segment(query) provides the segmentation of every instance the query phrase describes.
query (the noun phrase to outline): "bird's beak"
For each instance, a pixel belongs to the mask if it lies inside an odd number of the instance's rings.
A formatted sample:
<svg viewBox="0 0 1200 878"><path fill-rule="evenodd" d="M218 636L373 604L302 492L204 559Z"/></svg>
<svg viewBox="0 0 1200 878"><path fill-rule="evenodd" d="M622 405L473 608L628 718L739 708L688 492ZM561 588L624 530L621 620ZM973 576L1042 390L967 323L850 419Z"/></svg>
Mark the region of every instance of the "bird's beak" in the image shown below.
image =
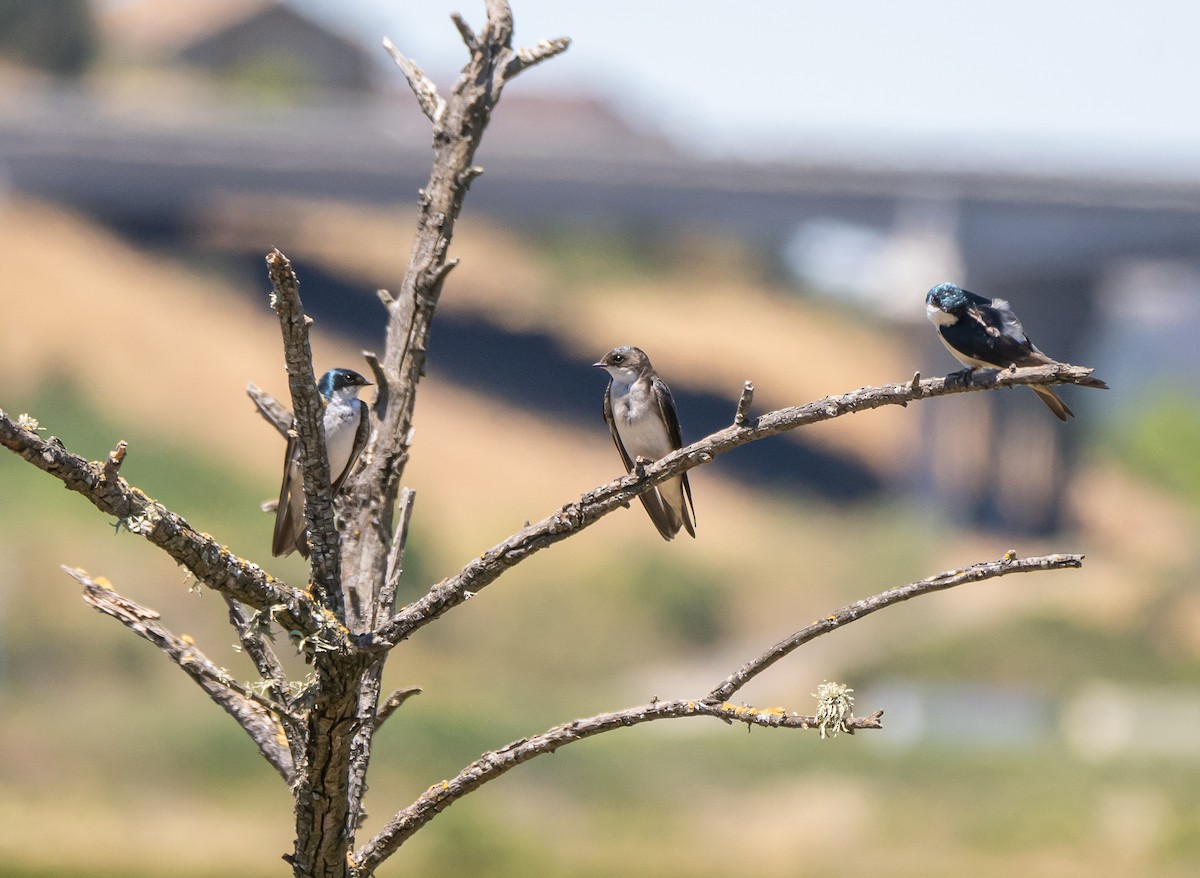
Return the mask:
<svg viewBox="0 0 1200 878"><path fill-rule="evenodd" d="M593 368L594 367L604 368L606 364L602 362L597 362L592 364Z"/></svg>

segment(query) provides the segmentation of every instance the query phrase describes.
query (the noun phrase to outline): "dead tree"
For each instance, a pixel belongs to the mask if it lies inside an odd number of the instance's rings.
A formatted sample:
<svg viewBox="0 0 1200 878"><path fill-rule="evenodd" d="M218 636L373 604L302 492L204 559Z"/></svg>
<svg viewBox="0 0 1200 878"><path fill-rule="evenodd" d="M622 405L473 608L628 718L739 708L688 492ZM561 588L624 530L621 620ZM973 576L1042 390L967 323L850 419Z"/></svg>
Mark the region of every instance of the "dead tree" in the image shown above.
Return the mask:
<svg viewBox="0 0 1200 878"><path fill-rule="evenodd" d="M380 701L384 663L403 642L535 553L575 535L659 483L745 444L848 413L1019 384L1081 383L1092 370L1063 364L950 378L920 379L867 388L751 417L752 386L745 384L730 426L571 500L536 523L526 525L406 606L395 607L414 495L400 486L411 448L416 397L425 362L428 338L445 280L456 263L447 254L461 206L472 181L482 172L472 159L507 81L567 49L568 39L551 40L528 50L512 48L512 16L507 0L487 0L487 22L478 34L459 16L452 17L470 56L449 96L444 98L417 65L384 41L432 125L434 160L429 182L420 193L416 233L410 261L397 294L380 293L388 318L383 357L365 355L377 385L369 442L335 509L308 338L309 325L288 260L276 250L267 256L273 306L281 323L292 409L250 386L259 411L283 433L295 428L301 449L312 578L303 590L274 578L129 484L119 473L127 448L123 441L104 460L91 462L68 451L57 439L41 437L32 418L0 412L0 442L162 550L228 603L230 622L262 680L243 685L160 623L158 614L119 595L103 578L68 570L84 587L84 600L160 648L238 722L292 790L295 804L295 849L285 856L297 877L366 878L444 808L520 763L597 734L656 720L697 717L782 729L831 731L879 728L881 712L854 717L848 700L831 691L814 716L732 702L744 684L805 643L892 604L943 589L1009 574L1081 566L1083 556L1062 554L1021 560L1012 554L901 586L837 610L766 649L705 691L565 723L486 753L451 779L435 784L365 841L357 838L374 733L414 690L401 690ZM289 680L267 635L280 627L313 666L307 682Z"/></svg>

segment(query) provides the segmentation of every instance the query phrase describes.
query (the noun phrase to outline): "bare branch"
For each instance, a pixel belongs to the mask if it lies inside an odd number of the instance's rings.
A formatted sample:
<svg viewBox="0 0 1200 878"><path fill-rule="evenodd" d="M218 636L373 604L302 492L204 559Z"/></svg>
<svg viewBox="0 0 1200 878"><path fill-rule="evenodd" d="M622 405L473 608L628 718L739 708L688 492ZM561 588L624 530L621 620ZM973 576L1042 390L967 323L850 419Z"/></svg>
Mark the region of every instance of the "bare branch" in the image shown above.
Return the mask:
<svg viewBox="0 0 1200 878"><path fill-rule="evenodd" d="M361 803L367 788L367 777L374 734L378 726L378 713L377 709L385 660L382 656L360 678L355 727L349 750L349 764L345 818L345 838L351 840L367 815Z"/></svg>
<svg viewBox="0 0 1200 878"><path fill-rule="evenodd" d="M480 50L480 45L477 37L470 25L460 13L455 12L450 16L453 22L468 50L473 54Z"/></svg>
<svg viewBox="0 0 1200 878"><path fill-rule="evenodd" d="M126 455L128 446L126 440L121 440L113 450L109 454L104 465L105 477L111 479L117 475Z"/></svg>
<svg viewBox="0 0 1200 878"><path fill-rule="evenodd" d="M229 619L237 634L242 647L267 685L267 694L273 700L288 707L288 682L285 672L274 651L265 639L262 628L251 615L246 613L244 606L227 595L223 595L229 611Z"/></svg>
<svg viewBox="0 0 1200 878"><path fill-rule="evenodd" d="M1011 553L998 561L979 563L961 570L949 571L857 601L782 640L728 677L701 700L655 701L632 708L565 723L536 736L519 740L485 755L461 771L454 779L432 786L411 805L396 814L383 829L357 852L355 860L361 874L368 874L430 820L455 801L525 761L595 735L655 720L705 716L772 728L812 729L820 726L816 716L800 716L777 706L765 709L729 703L728 699L758 674L805 643L891 605L926 594L1013 573L1081 567L1083 555L1054 555L1018 560ZM882 710L868 717L849 718L842 727L848 731L881 728Z"/></svg>
<svg viewBox="0 0 1200 878"><path fill-rule="evenodd" d="M493 56L499 56L502 49L511 49L514 28L512 11L508 0L485 0L487 19L482 36L479 41L482 48Z"/></svg>
<svg viewBox="0 0 1200 878"><path fill-rule="evenodd" d="M409 525L415 500L415 491L409 488L403 488L400 494L398 513L399 519L389 553L385 580L377 599L375 607L376 616L372 621L372 628L376 627L393 614L398 585L403 569L403 559L408 537Z"/></svg>
<svg viewBox="0 0 1200 878"><path fill-rule="evenodd" d="M290 409L271 395L252 384L248 384L246 390L261 416L267 420L285 439L294 422L294 418Z"/></svg>
<svg viewBox="0 0 1200 878"><path fill-rule="evenodd" d="M376 354L370 351L363 351L363 356L372 372L376 386L376 394L373 408L380 418L386 410L390 394L390 387L388 377Z"/></svg>
<svg viewBox="0 0 1200 878"><path fill-rule="evenodd" d="M375 404L371 435L361 456L361 469L346 482L340 503L342 586L346 595L368 595L387 578L396 503L411 442L416 395L425 365L429 332L449 266L448 249L472 174L473 160L499 94L497 86L511 51L511 13L505 0L486 0L488 23L477 37L457 17L454 22L471 48L471 57L442 107L435 107L421 80L413 76L423 109L437 119L433 126L434 161L428 182L420 191L416 226L409 263L388 314L386 346L379 363L389 389L385 405ZM296 846L290 858L297 875L345 873L360 811L358 799L377 707L379 656L317 654L313 657L323 694L309 714L307 765L293 789L296 805ZM298 420L305 421L293 388ZM331 596L339 582L327 579Z"/></svg>
<svg viewBox="0 0 1200 878"><path fill-rule="evenodd" d="M357 711L357 726L350 748L350 805L347 815L347 837L351 839L366 815L361 804L366 790L366 778L374 733L382 722L399 705L400 701L389 707L387 703L381 711L378 707L385 656L380 656L363 677L360 683ZM355 608L355 617L366 620L371 627L378 625L382 618L390 616L394 610L397 585L401 572L403 555L415 494L413 490L406 488L401 491L398 523L388 561L388 574L377 596L372 594L367 606ZM354 602L358 595L351 593L350 598Z"/></svg>
<svg viewBox="0 0 1200 878"><path fill-rule="evenodd" d="M745 426L748 421L750 408L752 404L754 392L754 386L752 382L748 380L744 382L741 395L738 402L735 414L734 423L737 426Z"/></svg>
<svg viewBox="0 0 1200 878"><path fill-rule="evenodd" d="M571 43L570 38L562 37L551 40L540 41L534 48L524 48L517 50L504 69L504 80L510 80L525 70L566 51Z"/></svg>
<svg viewBox="0 0 1200 878"><path fill-rule="evenodd" d="M817 717L794 714L777 707L763 709L731 704L718 705L696 700L654 701L625 710L572 721L552 728L541 734L513 742L497 750L486 753L452 779L433 785L411 805L397 813L379 833L357 851L354 858L357 874L368 875L436 815L463 797L529 759L554 752L562 747L596 735L657 720L707 716L729 723L738 722L768 728L817 729ZM847 730L881 728L880 712L871 716L849 718L844 725Z"/></svg>
<svg viewBox="0 0 1200 878"><path fill-rule="evenodd" d="M84 571L63 566L63 570L83 586L85 601L99 611L116 619L138 635L156 646L208 693L211 698L237 721L255 742L263 756L271 763L286 781L291 782L294 770L290 751L281 744L282 731L276 715L293 719L283 705L248 689L210 661L194 644L173 634L157 622L160 614L114 592L105 580L91 577Z"/></svg>
<svg viewBox="0 0 1200 878"><path fill-rule="evenodd" d="M268 272L273 288L272 305L278 315L283 335L285 357L300 448L301 466L304 478L305 514L309 540L312 546L312 590L319 602L331 610L340 621L346 617L341 584L339 545L335 523L330 469L324 434L324 404L317 389L308 334L311 319L305 314L299 295L299 283L288 259L277 249L267 255Z"/></svg>
<svg viewBox="0 0 1200 878"><path fill-rule="evenodd" d="M377 713L376 724L377 729L400 707L410 698L422 692L422 687L407 687L393 692L379 709Z"/></svg>
<svg viewBox="0 0 1200 878"><path fill-rule="evenodd" d="M628 506L632 499L653 485L709 462L719 455L751 442L856 412L946 395L1020 385L1082 383L1093 373L1091 368L1058 363L1042 367L958 375L872 387L764 414L749 424L728 426L653 463L592 490L533 525L527 526L468 563L459 573L434 585L424 597L408 605L389 623L376 630L373 646L385 648L398 642L496 580L505 571L539 551L564 540L617 509ZM370 637L364 645L372 645Z"/></svg>
<svg viewBox="0 0 1200 878"><path fill-rule="evenodd" d="M434 124L434 161L428 182L420 191L416 229L408 266L388 311L387 344L379 363L389 389L386 406L375 405L379 422L362 456L362 470L347 483L341 508L346 526L341 539L346 593L367 593L366 583L386 580L395 508L411 441L417 390L424 372L429 331L447 275L454 263L447 253L468 188L480 171L473 161L503 83L504 71L511 58L512 12L505 0L487 0L487 23L477 35L459 14L452 18L471 54Z"/></svg>
<svg viewBox="0 0 1200 878"><path fill-rule="evenodd" d="M38 468L60 480L67 488L84 496L102 512L116 517L126 529L143 537L162 549L206 586L257 608L276 607L276 618L287 628L307 633L321 632L322 639L343 649L349 646L344 632L329 624L311 598L267 574L257 565L236 556L209 535L198 533L182 518L129 484L122 476L109 476L104 464L89 461L71 453L54 437L44 441L36 432L20 427L0 410L0 443Z"/></svg>
<svg viewBox="0 0 1200 878"><path fill-rule="evenodd" d="M429 79L415 62L402 54L386 36L383 40L383 46L402 72L414 94L422 111L435 126L439 124L447 104L439 95L435 84Z"/></svg>
<svg viewBox="0 0 1200 878"><path fill-rule="evenodd" d="M977 563L966 568L948 571L907 585L894 588L848 605L778 642L757 658L747 663L710 692L704 700L710 703L725 702L757 675L805 643L889 606L926 594L966 584L1018 573L1081 567L1084 559L1082 554L1056 554L1022 559L1007 555L996 561Z"/></svg>

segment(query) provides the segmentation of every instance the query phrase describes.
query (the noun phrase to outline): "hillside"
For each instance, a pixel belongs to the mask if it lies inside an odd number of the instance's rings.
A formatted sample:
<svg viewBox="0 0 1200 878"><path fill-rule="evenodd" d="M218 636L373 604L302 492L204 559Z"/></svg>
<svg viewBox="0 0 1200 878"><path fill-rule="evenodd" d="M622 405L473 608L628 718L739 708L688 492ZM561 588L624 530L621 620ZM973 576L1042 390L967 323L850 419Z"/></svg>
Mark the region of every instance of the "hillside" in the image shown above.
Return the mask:
<svg viewBox="0 0 1200 878"><path fill-rule="evenodd" d="M895 684L955 680L972 689L1069 696L1096 681L1181 686L1198 683L1200 608L1185 585L1197 562L1196 514L1095 457L1073 490L1074 534L1017 545L1023 555L1054 548L1089 553L1084 572L1004 580L907 605L813 644L744 693L748 701L804 709L821 679L850 679L864 709L886 708L885 732L830 741L684 722L614 735L537 762L455 806L414 843L407 873L726 875L728 859L787 874L828 863L901 875L1102 875L1117 862L1126 874L1184 876L1200 865L1186 835L1195 764L1166 750L1148 764L1128 755L1097 765L1058 734L987 749L960 738L906 737L921 713ZM1002 554L1010 536L972 533L896 499L849 507L752 488L724 475L721 461L694 474L699 538L663 544L638 508L613 514L580 537L538 556L403 647L386 684L425 687L381 736L369 802L370 826L484 750L567 719L650 699L701 692L770 642L847 601L950 567ZM181 571L19 461L0 456L3 684L6 715L0 726L0 857L14 874L163 874L275 875L288 838L288 798L239 731L151 649L83 608L57 564L80 565L161 612L221 662L242 670L216 597L192 595ZM266 304L265 275L249 290L192 253L152 252L46 205L13 199L0 204L0 234L8 245L0 342L4 409L31 412L73 449L97 458L123 437L131 443L124 474L239 551L264 562L271 523L256 504L276 491L281 443L244 396L246 382L284 392L277 324ZM731 399L750 376L764 408L909 375L903 342L750 279L746 253L718 242L680 242L680 258L654 267L581 274L537 242L465 221L444 308L547 333L584 364L627 337L620 315L635 310L639 337L674 386L708 388ZM454 382L435 366L419 393L415 455L404 480L418 491L407 599L521 526L617 474L619 465L602 421L584 429ZM258 240L371 288L393 284L405 255L390 215L331 205L241 206L242 225L226 226L221 205L199 226L214 254ZM814 435L884 473L903 466L913 410L855 416ZM317 368L361 363L357 346L317 324ZM266 567L298 583L304 568L291 558ZM1137 803L1142 823L1122 821L1124 801ZM603 378L582 390L599 403Z"/></svg>

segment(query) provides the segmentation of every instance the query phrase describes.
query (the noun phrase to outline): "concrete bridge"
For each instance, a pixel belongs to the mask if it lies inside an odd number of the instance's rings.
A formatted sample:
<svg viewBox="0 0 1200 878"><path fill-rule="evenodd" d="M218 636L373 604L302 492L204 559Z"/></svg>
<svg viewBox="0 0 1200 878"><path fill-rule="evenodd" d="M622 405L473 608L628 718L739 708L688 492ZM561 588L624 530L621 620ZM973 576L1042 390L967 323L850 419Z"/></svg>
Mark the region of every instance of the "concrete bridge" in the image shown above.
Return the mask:
<svg viewBox="0 0 1200 878"><path fill-rule="evenodd" d="M872 167L833 162L762 165L700 159L682 154L661 140L639 134L588 102L506 99L478 158L488 173L472 189L470 209L514 226L543 227L575 222L666 231L701 226L753 240L778 253L818 259L839 230L861 230L891 253L910 245L920 271L906 278L905 260L882 261L866 292L886 306L890 295L919 296L928 282L927 254L953 277L966 277L975 291L1012 298L1039 345L1064 361L1099 362L1090 348L1103 318L1101 290L1144 276L1128 266L1168 264L1193 272L1200 263L1200 180L1108 179L966 170L946 171ZM406 94L316 107L266 108L216 103L107 98L65 90L0 95L0 181L9 188L73 206L137 236L180 236L191 212L219 192L256 192L384 202L411 200L427 177L430 157L429 129ZM981 398L969 418L935 406L925 411L929 471L910 482L933 487L939 503L970 518L1042 533L1059 522L1059 500L1082 424L1061 425L1019 394L1000 393ZM928 334L927 375L953 368ZM839 480L873 491L871 479L856 480L849 461ZM828 460L810 466L813 473L830 470Z"/></svg>

